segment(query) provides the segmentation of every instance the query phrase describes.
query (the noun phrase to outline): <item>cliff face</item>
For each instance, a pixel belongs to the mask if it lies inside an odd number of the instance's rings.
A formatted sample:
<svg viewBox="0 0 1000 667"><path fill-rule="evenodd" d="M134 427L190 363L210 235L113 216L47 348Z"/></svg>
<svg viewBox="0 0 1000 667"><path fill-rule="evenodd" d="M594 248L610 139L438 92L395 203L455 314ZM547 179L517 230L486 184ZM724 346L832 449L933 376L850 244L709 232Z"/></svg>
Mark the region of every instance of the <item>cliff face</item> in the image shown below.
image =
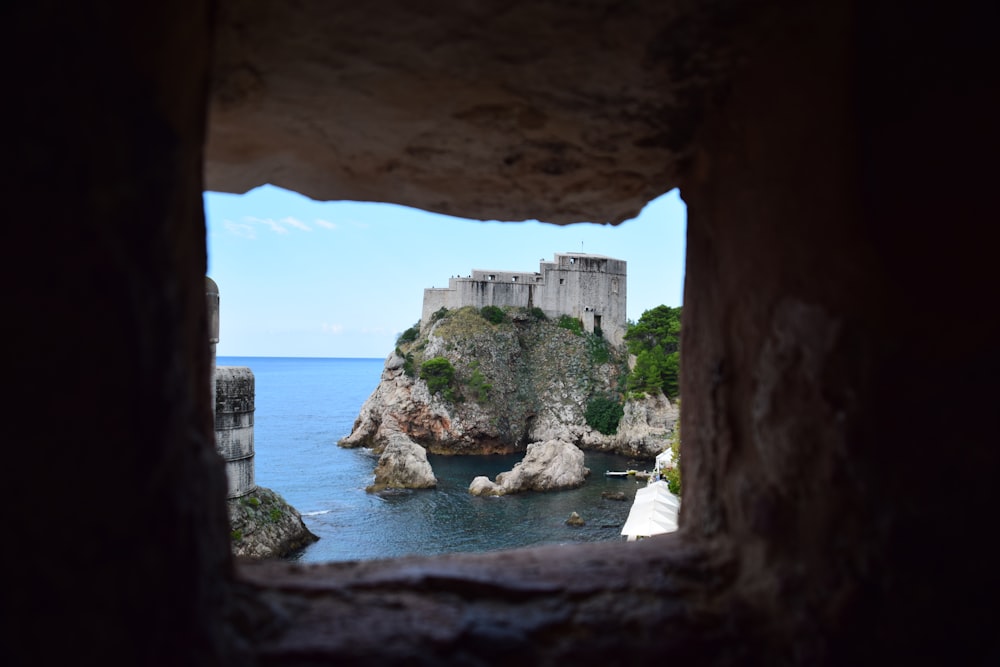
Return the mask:
<svg viewBox="0 0 1000 667"><path fill-rule="evenodd" d="M362 407L351 434L338 443L345 447L365 446L381 453L394 433L402 433L434 454L482 454L524 451L529 443L547 440L562 440L584 448L619 452L649 459L664 449L676 418L676 408L663 398L647 400L640 406L626 404L625 429L614 435L604 435L588 426L584 417L588 402L596 395L616 395L628 369L626 350L608 345L598 336L576 333L553 322L536 319L528 310L509 309L503 322L491 324L474 308L461 308L425 325L413 342L402 344L387 358L380 383ZM432 394L424 380L419 379L421 363L436 357L446 357L455 371L448 401L443 391Z"/></svg>

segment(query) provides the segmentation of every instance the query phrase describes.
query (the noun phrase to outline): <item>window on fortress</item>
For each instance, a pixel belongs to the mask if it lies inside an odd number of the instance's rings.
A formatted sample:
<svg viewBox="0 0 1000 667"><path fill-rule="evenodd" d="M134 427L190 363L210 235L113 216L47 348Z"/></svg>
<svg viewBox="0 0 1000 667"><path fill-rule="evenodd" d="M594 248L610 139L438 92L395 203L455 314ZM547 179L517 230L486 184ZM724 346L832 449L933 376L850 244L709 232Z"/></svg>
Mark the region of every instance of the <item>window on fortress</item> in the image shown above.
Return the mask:
<svg viewBox="0 0 1000 667"><path fill-rule="evenodd" d="M559 280L559 284L562 285L565 283L565 279L564 278L560 278Z"/></svg>
<svg viewBox="0 0 1000 667"><path fill-rule="evenodd" d="M488 280L492 281L495 280L496 276L494 274L490 274L489 276L488 274Z"/></svg>
<svg viewBox="0 0 1000 667"><path fill-rule="evenodd" d="M518 280L518 276L513 276L512 278L512 282L517 282Z"/></svg>

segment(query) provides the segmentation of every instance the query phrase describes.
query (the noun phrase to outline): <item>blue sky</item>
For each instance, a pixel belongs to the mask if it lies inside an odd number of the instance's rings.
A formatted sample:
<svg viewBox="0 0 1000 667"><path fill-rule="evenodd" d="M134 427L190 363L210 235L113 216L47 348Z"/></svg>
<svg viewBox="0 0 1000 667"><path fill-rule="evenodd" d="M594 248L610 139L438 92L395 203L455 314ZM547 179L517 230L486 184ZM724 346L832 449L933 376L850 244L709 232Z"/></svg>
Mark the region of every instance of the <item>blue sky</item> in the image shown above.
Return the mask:
<svg viewBox="0 0 1000 667"><path fill-rule="evenodd" d="M536 222L471 221L394 205L351 201L319 202L273 186L262 186L242 195L205 192L209 275L218 283L220 294L220 340L216 351L219 356L358 357L384 358L394 347L397 335L419 320L424 287L446 287L450 276L467 275L474 269L536 271L540 260L550 261L556 252L585 252L627 260L627 311L630 320L638 320L643 312L661 304L682 306L686 218L686 209L676 189L648 203L639 216L615 226L584 223L561 226Z"/></svg>

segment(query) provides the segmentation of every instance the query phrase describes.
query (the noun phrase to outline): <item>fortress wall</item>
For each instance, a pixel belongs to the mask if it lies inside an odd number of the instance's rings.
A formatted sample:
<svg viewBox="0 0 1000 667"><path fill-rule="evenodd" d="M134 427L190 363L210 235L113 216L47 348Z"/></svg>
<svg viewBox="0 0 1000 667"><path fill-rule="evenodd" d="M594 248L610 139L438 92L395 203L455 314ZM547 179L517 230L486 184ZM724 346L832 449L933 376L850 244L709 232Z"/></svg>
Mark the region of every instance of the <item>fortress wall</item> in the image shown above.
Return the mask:
<svg viewBox="0 0 1000 667"><path fill-rule="evenodd" d="M521 307L529 307L533 301L533 292L541 286L526 279L534 280L536 274L491 272L484 272L487 278L481 279L473 278L452 278L447 289L425 289L421 318L422 323L428 323L433 313L442 307L454 309L466 306L481 308L487 305ZM491 275L495 276L494 280L487 279ZM516 276L518 280L512 280Z"/></svg>
<svg viewBox="0 0 1000 667"><path fill-rule="evenodd" d="M556 254L554 262L541 262L539 272L521 272L486 270L474 270L469 277L450 278L448 288L425 288L421 319L426 324L439 308L453 309L465 306L480 308L489 305L519 307L539 307L550 319L565 315L581 319L586 331L593 332L599 323L605 337L614 344L622 343L626 325L626 261L601 256L577 254Z"/></svg>
<svg viewBox="0 0 1000 667"><path fill-rule="evenodd" d="M246 367L222 366L216 368L215 377L216 405L215 423L216 449L224 459L228 485L228 499L237 498L248 494L256 489L254 473L254 433L255 381L251 369Z"/></svg>

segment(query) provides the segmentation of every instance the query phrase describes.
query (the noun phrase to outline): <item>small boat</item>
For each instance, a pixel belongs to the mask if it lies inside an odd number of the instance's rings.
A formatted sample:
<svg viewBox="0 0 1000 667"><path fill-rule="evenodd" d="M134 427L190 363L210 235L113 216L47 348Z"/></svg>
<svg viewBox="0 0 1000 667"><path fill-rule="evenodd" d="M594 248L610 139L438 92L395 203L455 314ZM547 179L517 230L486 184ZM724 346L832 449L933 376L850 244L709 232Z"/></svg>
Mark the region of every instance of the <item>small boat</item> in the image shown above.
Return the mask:
<svg viewBox="0 0 1000 667"><path fill-rule="evenodd" d="M635 471L606 471L604 476L613 477L626 477L635 473Z"/></svg>

